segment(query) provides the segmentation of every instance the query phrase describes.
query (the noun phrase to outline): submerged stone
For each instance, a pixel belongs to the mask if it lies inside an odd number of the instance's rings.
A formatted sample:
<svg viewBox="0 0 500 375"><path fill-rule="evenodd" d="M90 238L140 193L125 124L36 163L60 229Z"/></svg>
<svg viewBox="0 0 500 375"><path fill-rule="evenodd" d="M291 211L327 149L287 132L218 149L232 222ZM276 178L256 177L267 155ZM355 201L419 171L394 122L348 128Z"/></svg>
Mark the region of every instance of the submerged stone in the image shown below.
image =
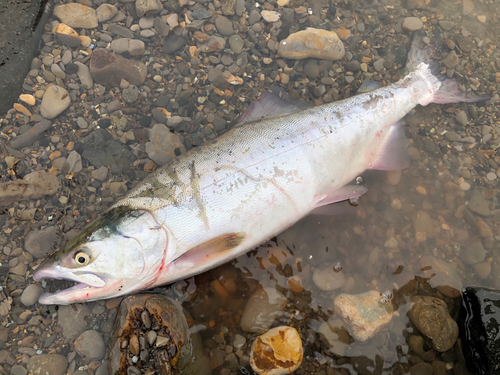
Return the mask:
<svg viewBox="0 0 500 375"><path fill-rule="evenodd" d="M253 370L260 375L275 375L288 374L293 372L301 365L303 358L303 350L301 338L295 328L286 326L281 326L272 329L260 336L256 338L252 345L250 356L250 363Z"/></svg>
<svg viewBox="0 0 500 375"><path fill-rule="evenodd" d="M408 315L412 322L423 335L429 339L433 348L440 352L445 352L451 348L455 343L458 337L458 328L457 323L453 320L449 314L447 304L442 300L434 297L426 296L415 296L410 299L413 304L412 308L409 310Z"/></svg>
<svg viewBox="0 0 500 375"><path fill-rule="evenodd" d="M339 317L343 319L347 324L352 335L356 340L365 341L371 338L390 322L395 313L391 303L381 303L381 294L376 291L371 291L356 295L341 294L334 299L334 308Z"/></svg>

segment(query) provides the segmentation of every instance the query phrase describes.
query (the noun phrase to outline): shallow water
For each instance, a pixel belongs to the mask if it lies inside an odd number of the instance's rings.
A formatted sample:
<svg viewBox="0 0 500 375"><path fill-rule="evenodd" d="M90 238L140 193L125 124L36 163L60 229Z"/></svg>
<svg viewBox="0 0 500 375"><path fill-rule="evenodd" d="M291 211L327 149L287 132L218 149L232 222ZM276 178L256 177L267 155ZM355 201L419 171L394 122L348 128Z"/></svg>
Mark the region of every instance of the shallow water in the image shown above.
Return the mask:
<svg viewBox="0 0 500 375"><path fill-rule="evenodd" d="M287 297L286 305L271 326L288 325L298 329L304 348L304 361L296 374L401 374L425 361L436 374L467 373L458 343L443 354L433 350L426 339L419 352L413 336L421 336L407 316L410 298L416 295L435 296L445 301L451 316L455 319L460 302L452 290L471 285L500 288L500 210L497 193L500 159L496 153L500 131L498 103L432 105L417 108L404 119L410 150L411 166L400 172L367 171L359 182L369 189L355 207L345 203L337 205L335 215L310 215L265 244L228 264L170 287L154 289L180 301L193 318L202 338L205 350L212 360L213 374L249 373L249 349L256 334L242 331L240 323L249 296L261 287L276 289ZM99 365L74 354L74 339L65 338L58 327L58 308L36 305L25 307L18 300L26 286L32 283L31 270L40 263L25 251L24 240L29 232L56 224L68 237L120 197L122 190L111 193L110 182L124 182L128 190L146 174L142 169L147 158L140 136L146 127L141 122L155 106L154 101L161 90L186 94L177 113L194 119L180 133L186 146L198 145L225 130L208 126L207 116L214 113L226 120L233 120L258 93L283 79L275 70L260 64L260 58L248 58L253 67L244 86L227 86L231 94L224 96L225 104L221 104L212 84L193 68L188 54L164 56L159 43L152 42L153 47L143 60L162 64L169 70L167 82L150 84L147 98L126 116L133 125L135 140L127 142L143 161L125 175L110 173L105 183L94 184L87 161L81 173L72 176L58 175L63 186L56 195L8 205L7 214L0 216L1 263L14 268L21 261L28 266L23 274L11 274L3 284L12 295L14 304L10 306L7 292L1 299L2 324L1 371L8 373L13 365L25 366L30 357L42 353L61 353L69 359L71 371L80 368L91 375ZM351 84L347 82L346 57L323 70L317 78L306 78L303 63L290 62L290 81L281 85L291 94L316 104L352 96L366 78L390 84L402 74L409 34L395 26L407 16L425 17L424 28L438 28L438 20L455 22L452 31L441 31L447 45L453 40L461 62L452 73L467 88L475 87L492 95L497 94L500 68L498 10L493 2L476 0L471 15L464 15L462 2L431 2L425 10L409 9L413 1L335 2L331 4L294 2L294 7L304 6L308 13L325 18L327 25L350 28L354 35L343 42L355 61L371 55L367 72L357 71ZM27 157L6 148L0 155L2 182L14 180L39 167L47 171L54 165L49 155L66 148L70 141L78 142L97 126L95 98L82 88L72 107L53 121L56 125L48 136L25 149ZM354 340L334 313L334 299L342 293L359 294L369 291L388 292L392 299L383 302L397 311L389 324L367 342ZM91 315L85 328L99 330L107 343L118 300L88 303ZM29 122L28 118L13 111L4 117L0 127L5 141ZM256 36L255 51L248 50L250 56L269 50L268 39L278 40L279 31L263 21L265 33ZM389 51L395 59L394 67L381 73L373 69L372 63ZM325 340L325 321L336 327L337 340ZM322 77L334 80L323 95L317 95ZM321 290L317 284L325 279L320 272L332 278L331 290ZM101 101L105 103L122 96L119 90L108 92ZM73 125L77 117L84 117L90 124L89 130ZM200 109L202 103L189 99L196 95L215 102ZM119 120L114 118L110 129L118 139ZM16 168L7 166L6 156L16 157ZM235 347L236 334L246 338L243 346ZM56 289L66 283L48 282L48 288ZM457 117L461 110L467 114L467 124ZM361 39L352 49L349 44L355 36ZM21 214L35 208L34 217ZM371 47L377 51L376 55L363 52ZM208 66L216 66L220 62L205 60ZM32 77L28 84L44 85ZM46 55L56 47L47 43ZM449 135L450 131L458 134L460 141ZM35 324L37 315L45 319Z"/></svg>

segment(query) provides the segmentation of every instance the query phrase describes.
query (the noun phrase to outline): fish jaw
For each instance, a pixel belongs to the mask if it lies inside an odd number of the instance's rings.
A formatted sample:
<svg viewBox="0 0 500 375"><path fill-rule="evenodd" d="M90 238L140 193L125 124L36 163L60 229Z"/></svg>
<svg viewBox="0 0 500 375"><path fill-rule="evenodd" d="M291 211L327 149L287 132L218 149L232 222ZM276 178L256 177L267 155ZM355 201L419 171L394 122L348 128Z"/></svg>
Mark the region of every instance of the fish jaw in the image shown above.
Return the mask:
<svg viewBox="0 0 500 375"><path fill-rule="evenodd" d="M147 211L137 210L118 210L112 221L99 226L91 224L92 232L85 228L81 231L86 236L79 236L85 240L67 242L65 247L52 254L38 267L33 276L35 281L41 281L45 279L54 279L74 281L76 285L70 288L52 293L43 293L38 300L42 304L54 304L65 305L77 302L81 302L112 298L144 289L152 280L156 280L162 269L158 267L164 262L168 243L166 230L158 224L154 215ZM78 264L77 260L83 255L85 259L85 264Z"/></svg>

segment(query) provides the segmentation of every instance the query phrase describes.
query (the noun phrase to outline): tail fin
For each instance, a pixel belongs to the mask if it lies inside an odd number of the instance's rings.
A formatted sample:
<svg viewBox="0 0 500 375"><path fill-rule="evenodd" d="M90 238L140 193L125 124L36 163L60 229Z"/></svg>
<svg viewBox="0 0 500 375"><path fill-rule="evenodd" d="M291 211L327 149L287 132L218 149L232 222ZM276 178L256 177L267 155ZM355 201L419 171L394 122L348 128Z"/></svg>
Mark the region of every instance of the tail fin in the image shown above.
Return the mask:
<svg viewBox="0 0 500 375"><path fill-rule="evenodd" d="M435 35L437 43L433 45L427 45L423 40L423 35L415 31L407 59L406 68L411 71L416 70L419 64L423 62L427 64L430 71L441 83L439 90L433 95L432 103L444 104L462 102L475 102L487 100L491 97L487 94L479 95L473 92L467 92L461 91L458 84L455 80L446 78L440 73L438 60L441 53L442 39L439 34Z"/></svg>

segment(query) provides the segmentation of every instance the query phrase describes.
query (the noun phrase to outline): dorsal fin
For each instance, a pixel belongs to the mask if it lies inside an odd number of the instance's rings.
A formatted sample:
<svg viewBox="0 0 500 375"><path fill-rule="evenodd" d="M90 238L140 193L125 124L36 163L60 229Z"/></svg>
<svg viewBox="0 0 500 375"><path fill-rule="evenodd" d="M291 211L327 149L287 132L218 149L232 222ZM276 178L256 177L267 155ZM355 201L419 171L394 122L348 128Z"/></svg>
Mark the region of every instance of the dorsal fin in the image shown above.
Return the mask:
<svg viewBox="0 0 500 375"><path fill-rule="evenodd" d="M239 127L247 123L267 118L277 117L294 113L307 108L311 105L303 101L291 99L289 95L282 88L276 87L271 87L270 90L266 90L261 94L260 99L251 103L245 112L237 119L234 127Z"/></svg>

